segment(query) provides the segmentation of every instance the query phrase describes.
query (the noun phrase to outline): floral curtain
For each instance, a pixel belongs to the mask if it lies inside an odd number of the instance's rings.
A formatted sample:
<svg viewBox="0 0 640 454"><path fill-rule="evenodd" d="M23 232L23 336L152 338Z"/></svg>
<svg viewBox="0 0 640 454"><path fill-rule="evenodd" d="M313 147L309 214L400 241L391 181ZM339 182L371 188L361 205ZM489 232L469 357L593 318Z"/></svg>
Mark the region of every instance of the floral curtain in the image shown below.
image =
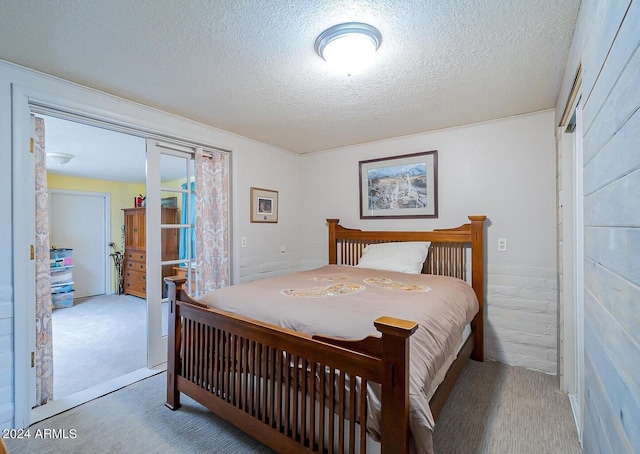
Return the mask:
<svg viewBox="0 0 640 454"><path fill-rule="evenodd" d="M36 349L35 356L36 378L36 406L42 405L53 399L53 355L52 332L52 311L50 265L49 223L48 218L48 198L45 141L45 130L44 119L35 117L35 133L36 137L34 153L35 161L35 209L36 233L35 244L36 278Z"/></svg>
<svg viewBox="0 0 640 454"><path fill-rule="evenodd" d="M203 152L202 148L197 148L195 156L196 197L196 249L197 253L196 266L197 271L196 280L196 296L230 285L229 242L229 153L211 151Z"/></svg>

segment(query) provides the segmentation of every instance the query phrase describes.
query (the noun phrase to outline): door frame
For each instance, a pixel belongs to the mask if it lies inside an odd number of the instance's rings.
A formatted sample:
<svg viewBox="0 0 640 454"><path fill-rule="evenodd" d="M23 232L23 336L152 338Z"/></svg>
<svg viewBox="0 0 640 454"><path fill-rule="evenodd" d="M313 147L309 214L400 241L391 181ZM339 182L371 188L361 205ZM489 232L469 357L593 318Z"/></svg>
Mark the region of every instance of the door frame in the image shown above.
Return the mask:
<svg viewBox="0 0 640 454"><path fill-rule="evenodd" d="M27 428L32 422L32 404L35 400L35 368L31 366L30 356L35 347L35 305L27 302L35 302L35 261L30 258L29 252L35 237L35 216L34 193L24 188L34 187L33 180L34 157L30 151L30 139L35 136L30 120L31 112L57 116L70 120L99 126L149 139L154 138L192 146L196 145L228 152L232 155L231 147L217 147L208 144L212 138L221 138L212 128L157 110L43 74L29 75L25 79L25 85L11 83L12 185L13 302L14 406L14 428ZM232 218L228 221L231 229Z"/></svg>
<svg viewBox="0 0 640 454"><path fill-rule="evenodd" d="M30 254L31 248L35 247L35 176L34 168L35 164L33 151L30 147L31 138L35 136L31 113L27 98L18 87L12 85L12 172L13 176L12 199L13 240L14 334L14 424L16 428L23 428L29 425L31 417L31 407L36 403L35 382L35 368L30 359L35 349L35 261ZM34 188L34 191L26 191L24 187Z"/></svg>
<svg viewBox="0 0 640 454"><path fill-rule="evenodd" d="M146 227L147 282L162 282L162 266L185 262L177 257L166 262L162 259L161 229L170 227L162 224L161 217L161 200L163 191L178 192L173 188L169 189L164 187L161 180L163 155L173 156L187 160L193 160L196 151L194 147L186 147L164 141L158 141L154 139L148 139L146 146L146 161L147 167L146 190L146 214L147 218ZM163 296L159 286L147 284L148 368L154 368L161 364L166 364L167 358L167 347L168 337L162 333L161 317L162 305L168 305L168 298ZM190 182L189 166L185 166L185 181ZM179 220L173 226L181 227ZM159 266L149 266L149 263L155 263Z"/></svg>
<svg viewBox="0 0 640 454"><path fill-rule="evenodd" d="M570 400L576 422L579 441L581 445L583 440L585 395L584 394L584 287L584 215L583 167L584 163L583 157L582 136L582 106L578 100L575 107L576 125L574 136L574 228L575 235L574 242L574 260L573 264L574 268L574 321L575 385L574 393L570 394Z"/></svg>
<svg viewBox="0 0 640 454"><path fill-rule="evenodd" d="M558 252L563 264L563 272L559 287L565 297L559 300L562 305L559 312L561 323L559 327L559 359L560 387L562 391L568 394L580 444L582 444L584 419L584 242L583 197L582 99L582 64L579 62L574 81L559 126L558 132L560 140L558 144L562 151L562 169L563 187L558 199L567 209L563 211L563 227L562 232L563 246Z"/></svg>
<svg viewBox="0 0 640 454"><path fill-rule="evenodd" d="M109 245L111 241L111 197L109 193L92 192L60 189L49 189L49 197L53 194L81 195L84 196L100 198L103 200L105 226L103 242L105 249L104 251L105 255L105 271L104 275L105 283L105 294L109 295L114 293L113 290L112 280L113 278Z"/></svg>

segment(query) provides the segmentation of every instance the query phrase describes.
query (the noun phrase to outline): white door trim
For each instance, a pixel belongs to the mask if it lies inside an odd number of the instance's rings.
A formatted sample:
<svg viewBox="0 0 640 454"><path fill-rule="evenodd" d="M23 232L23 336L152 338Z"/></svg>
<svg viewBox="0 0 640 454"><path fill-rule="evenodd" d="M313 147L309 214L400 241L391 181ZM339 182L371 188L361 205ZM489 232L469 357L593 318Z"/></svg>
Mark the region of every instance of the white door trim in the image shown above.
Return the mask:
<svg viewBox="0 0 640 454"><path fill-rule="evenodd" d="M580 442L582 444L584 404L584 317L583 313L584 295L584 257L583 186L582 107L581 103L582 67L580 62L563 114L559 130L562 155L561 170L562 187L558 198L562 207L562 248L559 252L562 263L562 281L559 289L562 293L560 313L561 324L559 333L560 389L568 394ZM571 133L565 133L565 128L569 128Z"/></svg>
<svg viewBox="0 0 640 454"><path fill-rule="evenodd" d="M575 238L574 219L575 215L574 204L574 147L575 143L574 132L567 132L565 127L560 127L558 133L560 140L558 144L562 155L559 164L561 172L559 176L562 183L558 196L559 208L562 217L559 233L562 239L561 246L558 251L559 272L561 272L558 291L560 296L559 321L559 340L558 347L560 387L563 392L570 394L575 393L575 334L574 329L575 307L574 264L575 260L574 247Z"/></svg>
<svg viewBox="0 0 640 454"><path fill-rule="evenodd" d="M584 418L584 234L583 201L584 197L583 186L583 150L582 107L579 100L575 108L576 118L576 126L574 134L575 143L574 148L574 228L575 235L574 250L574 303L575 359L575 393L569 396L576 421L578 436L581 445L583 440Z"/></svg>
<svg viewBox="0 0 640 454"><path fill-rule="evenodd" d="M14 425L17 429L27 427L30 423L31 408L35 403L35 368L31 364L30 355L35 352L35 260L30 258L30 248L35 246L35 163L33 153L29 152L30 137L36 138L27 97L17 86L12 85L12 130L13 180L12 197L13 209L11 214L13 223L13 282L14 316ZM32 188L30 191L24 188Z"/></svg>

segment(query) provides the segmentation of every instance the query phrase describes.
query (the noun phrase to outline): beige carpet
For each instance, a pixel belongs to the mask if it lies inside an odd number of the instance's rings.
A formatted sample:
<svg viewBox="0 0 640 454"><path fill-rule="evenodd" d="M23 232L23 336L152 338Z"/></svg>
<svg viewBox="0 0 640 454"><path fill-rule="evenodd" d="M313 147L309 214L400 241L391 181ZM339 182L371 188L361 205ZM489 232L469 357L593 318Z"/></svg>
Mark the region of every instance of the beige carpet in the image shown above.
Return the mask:
<svg viewBox="0 0 640 454"><path fill-rule="evenodd" d="M568 396L559 391L558 377L490 361L480 363L469 360L436 426L434 445L437 453L538 454L566 454L581 453Z"/></svg>
<svg viewBox="0 0 640 454"><path fill-rule="evenodd" d="M166 374L162 373L43 421L30 428L31 439L5 440L12 454L53 453L270 453L270 450L215 416L198 404L183 396L181 409L173 412L164 407ZM499 454L553 453L564 454L581 453L567 397L558 391L555 377L493 362L478 363L469 361L438 423L434 438L436 453L468 454L475 453ZM50 439L36 438L38 429L55 429L64 439Z"/></svg>
<svg viewBox="0 0 640 454"><path fill-rule="evenodd" d="M54 310L52 316L53 335L54 399L58 399L145 367L147 363L147 343L146 300L129 295L102 295L87 298L75 299L73 307Z"/></svg>

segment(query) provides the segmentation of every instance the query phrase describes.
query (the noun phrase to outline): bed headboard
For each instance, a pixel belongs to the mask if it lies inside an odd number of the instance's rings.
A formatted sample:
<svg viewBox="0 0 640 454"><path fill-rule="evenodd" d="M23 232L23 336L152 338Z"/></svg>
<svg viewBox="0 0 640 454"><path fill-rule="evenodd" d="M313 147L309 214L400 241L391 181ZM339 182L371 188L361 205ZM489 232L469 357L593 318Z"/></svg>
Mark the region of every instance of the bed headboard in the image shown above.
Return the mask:
<svg viewBox="0 0 640 454"><path fill-rule="evenodd" d="M364 249L369 244L388 242L415 241L427 241L431 243L422 273L456 277L471 283L479 303L480 309L472 324L476 332L476 343L472 357L479 359L483 358L484 266L483 226L486 215L468 216L471 222L454 228L425 231L367 231L345 228L339 224L339 219L327 219L329 230L329 264L357 265ZM469 268L469 260L471 276L467 275Z"/></svg>

